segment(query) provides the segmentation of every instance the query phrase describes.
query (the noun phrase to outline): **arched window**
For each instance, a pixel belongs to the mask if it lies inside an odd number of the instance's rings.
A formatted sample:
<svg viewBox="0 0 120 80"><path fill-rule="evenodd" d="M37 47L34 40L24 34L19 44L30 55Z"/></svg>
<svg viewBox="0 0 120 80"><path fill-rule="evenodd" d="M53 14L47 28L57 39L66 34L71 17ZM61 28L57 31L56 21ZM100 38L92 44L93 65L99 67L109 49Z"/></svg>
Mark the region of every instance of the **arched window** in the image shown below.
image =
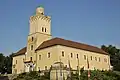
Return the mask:
<svg viewBox="0 0 120 80"><path fill-rule="evenodd" d="M42 26L42 32L44 32L44 28Z"/></svg>
<svg viewBox="0 0 120 80"><path fill-rule="evenodd" d="M34 40L33 36L32 38L32 42Z"/></svg>
<svg viewBox="0 0 120 80"><path fill-rule="evenodd" d="M100 56L99 58L99 63L100 61Z"/></svg>
<svg viewBox="0 0 120 80"><path fill-rule="evenodd" d="M50 58L50 51L48 54L48 58Z"/></svg>
<svg viewBox="0 0 120 80"><path fill-rule="evenodd" d="M86 60L86 55L84 55L84 59Z"/></svg>
<svg viewBox="0 0 120 80"><path fill-rule="evenodd" d="M25 59L23 57L23 63Z"/></svg>
<svg viewBox="0 0 120 80"><path fill-rule="evenodd" d="M71 57L72 59L73 55L71 52Z"/></svg>
<svg viewBox="0 0 120 80"><path fill-rule="evenodd" d="M64 58L64 51L62 51L62 55Z"/></svg>
<svg viewBox="0 0 120 80"><path fill-rule="evenodd" d="M32 57L30 57L30 61L32 61Z"/></svg>
<svg viewBox="0 0 120 80"><path fill-rule="evenodd" d="M45 27L45 31L46 33L46 29Z"/></svg>
<svg viewBox="0 0 120 80"><path fill-rule="evenodd" d="M31 45L31 50L33 50L33 45Z"/></svg>
<svg viewBox="0 0 120 80"><path fill-rule="evenodd" d="M78 59L78 55L77 53L77 57Z"/></svg>
<svg viewBox="0 0 120 80"><path fill-rule="evenodd" d="M39 55L39 60L41 60L41 55Z"/></svg>
<svg viewBox="0 0 120 80"><path fill-rule="evenodd" d="M45 70L47 70L47 66L45 66Z"/></svg>
<svg viewBox="0 0 120 80"><path fill-rule="evenodd" d="M17 61L16 59L16 63L17 65Z"/></svg>
<svg viewBox="0 0 120 80"><path fill-rule="evenodd" d="M97 61L97 57L95 57L96 62Z"/></svg>
<svg viewBox="0 0 120 80"><path fill-rule="evenodd" d="M91 59L92 61L92 57L91 55Z"/></svg>

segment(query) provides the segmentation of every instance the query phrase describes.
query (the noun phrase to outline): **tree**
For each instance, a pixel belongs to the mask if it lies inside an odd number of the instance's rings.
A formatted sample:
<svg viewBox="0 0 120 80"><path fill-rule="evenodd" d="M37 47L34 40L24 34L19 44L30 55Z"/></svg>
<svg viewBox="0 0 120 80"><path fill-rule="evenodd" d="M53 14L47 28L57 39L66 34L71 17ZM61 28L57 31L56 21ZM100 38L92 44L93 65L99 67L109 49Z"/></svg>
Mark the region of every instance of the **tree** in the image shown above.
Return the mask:
<svg viewBox="0 0 120 80"><path fill-rule="evenodd" d="M11 72L12 74L12 58L14 54L13 53L11 54L8 56L7 55L4 62L4 66L5 65L7 69L6 68L6 72L10 74Z"/></svg>
<svg viewBox="0 0 120 80"><path fill-rule="evenodd" d="M114 70L120 71L120 66L119 68L120 64L120 49L118 49L114 46L110 45L108 46L102 45L101 48L102 49L106 52L109 53L110 57L110 59L111 65L112 65Z"/></svg>
<svg viewBox="0 0 120 80"><path fill-rule="evenodd" d="M4 73L4 63L5 57L1 52L0 54L0 73Z"/></svg>
<svg viewBox="0 0 120 80"><path fill-rule="evenodd" d="M12 72L12 61L13 53L8 56L4 56L1 52L0 54L0 72L3 74L7 72L9 74L13 73Z"/></svg>

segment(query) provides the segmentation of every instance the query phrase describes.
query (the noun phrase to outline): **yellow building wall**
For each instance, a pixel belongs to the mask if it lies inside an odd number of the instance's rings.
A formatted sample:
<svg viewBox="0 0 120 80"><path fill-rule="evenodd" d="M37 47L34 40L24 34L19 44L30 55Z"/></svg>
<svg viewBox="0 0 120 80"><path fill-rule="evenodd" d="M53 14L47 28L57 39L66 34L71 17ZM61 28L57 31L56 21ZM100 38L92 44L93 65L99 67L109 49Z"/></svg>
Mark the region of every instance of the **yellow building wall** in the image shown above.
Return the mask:
<svg viewBox="0 0 120 80"><path fill-rule="evenodd" d="M64 66L68 65L67 66L67 68L68 66L69 68L68 63L69 65L68 60L70 61L70 66L71 64L72 69L76 70L78 65L78 63L80 68L85 67L83 68L87 70L88 68L87 67L87 57L88 59L90 69L89 67L89 69L94 70L94 69L105 70L109 70L110 66L110 59L109 55L106 55L98 53L87 51L79 49L68 47L59 45L55 45L57 46L54 46L43 49L36 51L36 53L31 54L32 59L33 57L33 62L37 63L36 64L35 70L38 71L39 69L41 70L45 70L45 66L47 66L47 69L50 69L51 65L52 65L56 62L60 62L60 61L64 63ZM15 70L17 70L16 73L18 74L24 72L24 64L23 59L25 59L25 55L21 55L13 57L13 62L12 64L16 66L12 68L12 73L15 73ZM50 53L50 58L48 58L48 53ZM86 60L84 59L84 55L86 55ZM62 52L64 52L64 56L62 56ZM72 58L71 56L71 52L73 56ZM95 58L96 56L97 60L96 62ZM107 62L104 61L105 58ZM78 57L77 59L77 55L78 53ZM91 57L92 55L92 59L91 61ZM41 59L40 57L41 54ZM99 60L100 57L100 62ZM17 64L16 62L17 59ZM79 58L79 62L78 60Z"/></svg>
<svg viewBox="0 0 120 80"><path fill-rule="evenodd" d="M68 65L68 60L70 60L71 67L74 69L77 69L78 63L79 62L79 66L80 68L84 67L84 69L88 69L87 67L88 63L87 65L87 56L88 58L89 66L90 68L89 69L94 70L94 69L105 70L109 70L110 66L110 59L109 55L106 55L94 52L87 51L79 49L68 47L59 45L58 48L58 56L61 57L61 61L65 64L63 65ZM62 51L64 51L64 58L62 55ZM86 55L86 60L84 59L84 55ZM71 57L71 52L73 55L72 59ZM106 63L104 60L105 58L107 61ZM95 58L96 56L97 60L96 62ZM77 57L77 53L78 55L79 58L78 58ZM91 57L92 55L92 59L91 61ZM100 60L99 62L99 58L100 56ZM77 60L79 59L79 61Z"/></svg>
<svg viewBox="0 0 120 80"><path fill-rule="evenodd" d="M40 67L40 70L45 70L45 66L47 66L47 69L50 69L51 65L52 65L56 62L58 62L58 51L57 46L52 46L54 47L50 47L37 51L37 71L38 71ZM48 53L50 53L50 58L48 58ZM39 55L41 55L41 60L39 59Z"/></svg>
<svg viewBox="0 0 120 80"><path fill-rule="evenodd" d="M94 52L87 51L79 49L69 47L58 45L50 47L37 51L36 55L37 53L37 70L38 72L40 66L40 70L45 70L45 67L46 65L48 70L52 64L53 65L56 62L60 62L60 61L64 63L64 66L68 65L67 66L67 68L68 66L69 68L68 63L69 65L68 60L70 61L70 66L71 64L72 69L76 70L78 65L79 65L80 68L84 67L85 71L86 70L89 68L86 66L88 66L87 59L88 57L89 66L90 68L89 69L94 70L94 69L105 70L109 70L110 68L110 59L109 55L106 55ZM48 58L48 55L49 51L51 55L50 56L52 57ZM64 53L64 58L62 55L62 50ZM41 55L41 60L39 60L39 55ZM86 60L84 59L84 55L86 56ZM73 57L71 57L71 52L73 55ZM104 60L105 58L107 61L106 63ZM95 58L96 56L97 60L96 62ZM78 53L78 57L77 59L77 55ZM91 61L91 57L92 55L92 59ZM100 62L99 60L100 57Z"/></svg>
<svg viewBox="0 0 120 80"><path fill-rule="evenodd" d="M13 73L18 74L24 72L24 63L25 55L21 55L13 57L12 68L12 73L15 74Z"/></svg>

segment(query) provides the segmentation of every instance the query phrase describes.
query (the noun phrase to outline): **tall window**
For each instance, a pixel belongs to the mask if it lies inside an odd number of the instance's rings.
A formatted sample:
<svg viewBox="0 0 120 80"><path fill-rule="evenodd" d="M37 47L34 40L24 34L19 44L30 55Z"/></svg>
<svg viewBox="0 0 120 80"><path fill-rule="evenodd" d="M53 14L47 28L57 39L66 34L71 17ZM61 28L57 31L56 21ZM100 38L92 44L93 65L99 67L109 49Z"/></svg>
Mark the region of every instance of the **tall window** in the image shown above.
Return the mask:
<svg viewBox="0 0 120 80"><path fill-rule="evenodd" d="M77 53L77 57L78 59L78 55Z"/></svg>
<svg viewBox="0 0 120 80"><path fill-rule="evenodd" d="M46 33L46 29L45 27L45 31Z"/></svg>
<svg viewBox="0 0 120 80"><path fill-rule="evenodd" d="M31 50L33 50L33 45L31 45Z"/></svg>
<svg viewBox="0 0 120 80"><path fill-rule="evenodd" d="M91 59L92 61L92 57L91 55Z"/></svg>
<svg viewBox="0 0 120 80"><path fill-rule="evenodd" d="M73 55L71 52L71 57L72 59Z"/></svg>
<svg viewBox="0 0 120 80"><path fill-rule="evenodd" d="M96 62L97 61L97 57L95 57Z"/></svg>
<svg viewBox="0 0 120 80"><path fill-rule="evenodd" d="M32 57L30 57L30 61L32 61Z"/></svg>
<svg viewBox="0 0 120 80"><path fill-rule="evenodd" d="M17 65L17 61L16 59L16 63Z"/></svg>
<svg viewBox="0 0 120 80"><path fill-rule="evenodd" d="M99 63L100 61L100 56L99 58Z"/></svg>
<svg viewBox="0 0 120 80"><path fill-rule="evenodd" d="M48 58L50 58L50 51L48 54Z"/></svg>
<svg viewBox="0 0 120 80"><path fill-rule="evenodd" d="M64 51L62 51L62 55L64 58Z"/></svg>
<svg viewBox="0 0 120 80"><path fill-rule="evenodd" d="M32 42L34 38L32 36Z"/></svg>
<svg viewBox="0 0 120 80"><path fill-rule="evenodd" d="M86 60L86 55L84 55L84 59Z"/></svg>
<svg viewBox="0 0 120 80"><path fill-rule="evenodd" d="M39 55L39 60L41 60L41 55Z"/></svg>
<svg viewBox="0 0 120 80"><path fill-rule="evenodd" d="M42 32L44 32L44 28L42 26Z"/></svg>
<svg viewBox="0 0 120 80"><path fill-rule="evenodd" d="M45 66L45 70L47 70L47 66Z"/></svg>
<svg viewBox="0 0 120 80"><path fill-rule="evenodd" d="M23 63L25 59L23 57Z"/></svg>

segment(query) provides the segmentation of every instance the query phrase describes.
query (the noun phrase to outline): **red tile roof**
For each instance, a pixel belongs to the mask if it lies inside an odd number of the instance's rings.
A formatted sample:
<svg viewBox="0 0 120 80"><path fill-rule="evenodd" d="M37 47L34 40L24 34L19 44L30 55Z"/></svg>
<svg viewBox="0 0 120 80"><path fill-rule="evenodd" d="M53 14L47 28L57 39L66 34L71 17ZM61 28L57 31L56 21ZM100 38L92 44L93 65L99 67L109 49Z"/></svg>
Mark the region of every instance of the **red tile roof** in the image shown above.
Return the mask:
<svg viewBox="0 0 120 80"><path fill-rule="evenodd" d="M36 51L49 47L57 45L60 45L74 48L85 50L93 52L95 52L108 55L108 53L107 53L101 49L97 47L85 44L72 41L63 39L61 38L54 38L43 42L35 51ZM14 56L22 55L26 53L26 49L28 48L25 47L23 48L17 52Z"/></svg>
<svg viewBox="0 0 120 80"><path fill-rule="evenodd" d="M14 56L23 55L26 53L27 48L25 47L21 49L16 53L15 52Z"/></svg>
<svg viewBox="0 0 120 80"><path fill-rule="evenodd" d="M42 49L56 45L61 45L74 48L85 50L93 52L95 52L103 54L107 54L108 56L108 53L107 53L101 49L97 47L85 44L72 41L63 39L61 38L54 38L50 40L48 40L46 41L41 44L36 50L36 51Z"/></svg>

